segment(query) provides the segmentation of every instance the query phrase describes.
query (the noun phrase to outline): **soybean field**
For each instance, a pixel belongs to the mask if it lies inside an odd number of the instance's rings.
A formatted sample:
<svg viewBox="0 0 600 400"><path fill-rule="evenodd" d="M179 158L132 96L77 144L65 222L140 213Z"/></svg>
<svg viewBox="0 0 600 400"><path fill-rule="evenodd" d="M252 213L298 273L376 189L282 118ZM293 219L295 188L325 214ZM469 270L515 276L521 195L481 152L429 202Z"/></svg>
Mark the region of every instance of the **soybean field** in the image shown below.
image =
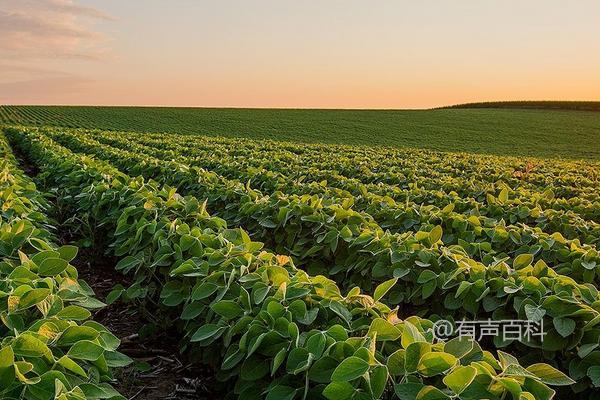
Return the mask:
<svg viewBox="0 0 600 400"><path fill-rule="evenodd" d="M463 152L511 156L600 160L600 102L565 103L547 102L539 105L542 109L529 108L535 105L517 103L510 108L504 103L485 104L466 105L469 109L460 108L425 110L352 110L262 109L151 107L36 106L0 106L0 123L45 126L54 126L122 131L171 133L299 142L405 148L422 148L440 151ZM581 111L572 111L573 107L581 107Z"/></svg>
<svg viewBox="0 0 600 400"><path fill-rule="evenodd" d="M145 109L3 106L2 113L0 181L0 397L4 399L189 399L206 398L292 400L308 399L497 400L597 399L600 393L600 150L598 143L600 114L582 111L515 110L439 110L406 112L332 111ZM538 330L517 336L456 334L463 321L525 321Z"/></svg>

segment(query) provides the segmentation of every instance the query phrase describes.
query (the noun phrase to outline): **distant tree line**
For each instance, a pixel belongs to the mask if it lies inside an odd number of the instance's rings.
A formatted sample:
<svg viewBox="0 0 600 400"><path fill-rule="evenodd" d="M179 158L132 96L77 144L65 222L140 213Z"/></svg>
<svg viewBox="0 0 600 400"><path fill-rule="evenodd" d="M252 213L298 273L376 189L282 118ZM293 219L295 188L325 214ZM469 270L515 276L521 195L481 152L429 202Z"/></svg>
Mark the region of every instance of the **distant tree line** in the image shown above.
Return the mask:
<svg viewBox="0 0 600 400"><path fill-rule="evenodd" d="M600 111L600 101L498 101L494 102L481 102L460 104L442 107L438 107L441 109L458 108L489 108L532 109L547 109L568 110L591 111Z"/></svg>

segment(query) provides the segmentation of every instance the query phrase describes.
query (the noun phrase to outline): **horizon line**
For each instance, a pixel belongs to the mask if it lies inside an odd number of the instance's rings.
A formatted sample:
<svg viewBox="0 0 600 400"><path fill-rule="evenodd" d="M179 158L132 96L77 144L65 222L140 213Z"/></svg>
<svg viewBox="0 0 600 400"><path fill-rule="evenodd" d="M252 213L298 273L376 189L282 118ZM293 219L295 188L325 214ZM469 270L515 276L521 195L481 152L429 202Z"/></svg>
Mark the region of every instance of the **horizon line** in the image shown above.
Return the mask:
<svg viewBox="0 0 600 400"><path fill-rule="evenodd" d="M468 108L468 106L480 106L473 108L486 108L481 106L486 105L503 105L516 104L528 105L525 103L535 104L566 103L575 104L579 103L600 105L600 100L498 100L496 101L481 101L449 104L431 107L399 108L370 108L348 107L332 108L334 107L296 107L274 106L216 106L188 105L182 106L158 104L129 104L125 105L119 104L68 104L64 103L44 104L20 104L2 103L0 106L31 107L111 107L134 108L169 108L192 109L235 109L258 110L288 110L347 111L426 111L443 109L462 108Z"/></svg>

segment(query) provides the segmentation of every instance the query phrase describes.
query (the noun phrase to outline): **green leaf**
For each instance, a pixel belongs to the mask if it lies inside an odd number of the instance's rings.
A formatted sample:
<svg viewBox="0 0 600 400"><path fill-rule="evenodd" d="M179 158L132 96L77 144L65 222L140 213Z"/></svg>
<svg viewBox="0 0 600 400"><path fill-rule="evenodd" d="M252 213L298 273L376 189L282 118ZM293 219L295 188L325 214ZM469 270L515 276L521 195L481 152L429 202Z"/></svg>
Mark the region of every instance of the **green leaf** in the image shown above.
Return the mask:
<svg viewBox="0 0 600 400"><path fill-rule="evenodd" d="M106 297L106 300L105 300L107 304L111 304L118 300L125 291L124 287L121 285L116 285Z"/></svg>
<svg viewBox="0 0 600 400"><path fill-rule="evenodd" d="M425 299L429 298L434 292L437 286L437 281L433 280L422 285L422 298Z"/></svg>
<svg viewBox="0 0 600 400"><path fill-rule="evenodd" d="M98 330L88 326L81 326L73 325L65 329L62 334L59 338L57 342L58 346L70 346L77 342L81 340L93 340L97 338L100 333Z"/></svg>
<svg viewBox="0 0 600 400"><path fill-rule="evenodd" d="M286 369L289 374L296 375L310 368L314 355L304 348L295 348L289 353L286 365Z"/></svg>
<svg viewBox="0 0 600 400"><path fill-rule="evenodd" d="M333 325L327 329L327 334L333 338L337 341L344 341L348 339L348 333L346 329L342 326L338 324L334 324L336 325Z"/></svg>
<svg viewBox="0 0 600 400"><path fill-rule="evenodd" d="M222 333L226 328L224 327L220 327L214 324L205 324L198 329L192 336L190 340L192 342L202 341L207 339L216 337Z"/></svg>
<svg viewBox="0 0 600 400"><path fill-rule="evenodd" d="M524 390L533 394L536 400L549 400L554 399L555 391L547 386L543 383L537 380L530 378L525 378L524 383L522 385Z"/></svg>
<svg viewBox="0 0 600 400"><path fill-rule="evenodd" d="M452 367L457 363L457 358L449 353L441 352L432 352L423 355L420 360L418 368L418 372L425 376L432 376L440 374L446 371Z"/></svg>
<svg viewBox="0 0 600 400"><path fill-rule="evenodd" d="M541 321L546 313L546 310L537 305L537 307L529 304L524 305L525 313L529 321L537 322Z"/></svg>
<svg viewBox="0 0 600 400"><path fill-rule="evenodd" d="M76 257L78 252L78 248L76 246L68 245L63 245L57 250L60 255L61 256L59 257L68 262L72 261Z"/></svg>
<svg viewBox="0 0 600 400"><path fill-rule="evenodd" d="M415 400L419 392L425 387L422 383L410 382L398 384L394 385L394 391L397 396L400 400Z"/></svg>
<svg viewBox="0 0 600 400"><path fill-rule="evenodd" d="M64 368L72 372L85 378L87 378L87 375L84 369L78 364L70 358L69 357L65 355L58 360L57 363L58 364Z"/></svg>
<svg viewBox="0 0 600 400"><path fill-rule="evenodd" d="M296 320L300 320L306 316L307 310L306 302L304 300L298 299L296 300L295 300L288 306L288 310L292 313L292 317Z"/></svg>
<svg viewBox="0 0 600 400"><path fill-rule="evenodd" d="M134 361L130 357L126 356L126 355L116 351L105 352L105 357L107 365L112 368L121 368L129 365Z"/></svg>
<svg viewBox="0 0 600 400"><path fill-rule="evenodd" d="M451 354L458 358L462 358L468 354L473 350L474 346L474 342L470 338L464 337L457 337L447 341L444 345L444 352Z"/></svg>
<svg viewBox="0 0 600 400"><path fill-rule="evenodd" d="M498 200L502 203L506 203L508 201L508 197L509 193L507 188L503 188L500 192L498 196Z"/></svg>
<svg viewBox="0 0 600 400"><path fill-rule="evenodd" d="M265 376L269 373L269 362L265 359L258 359L253 356L245 360L242 366L240 371L240 375L243 380L250 381L255 381Z"/></svg>
<svg viewBox="0 0 600 400"><path fill-rule="evenodd" d="M215 266L221 264L226 258L224 254L223 254L219 251L213 251L208 258L208 262L210 266Z"/></svg>
<svg viewBox="0 0 600 400"><path fill-rule="evenodd" d="M424 386L419 392L416 397L416 400L448 400L451 398L445 394L440 390L433 386Z"/></svg>
<svg viewBox="0 0 600 400"><path fill-rule="evenodd" d="M406 349L411 343L418 342L426 342L425 337L421 333L416 326L411 323L407 321L404 321L404 325L401 340L402 347Z"/></svg>
<svg viewBox="0 0 600 400"><path fill-rule="evenodd" d="M253 300L255 304L260 304L266 297L269 291L270 287L261 282L259 282L261 283L254 286L252 293Z"/></svg>
<svg viewBox="0 0 600 400"><path fill-rule="evenodd" d="M437 274L436 274L432 271L427 269L422 271L417 279L417 283L422 284L426 283L433 280L437 278Z"/></svg>
<svg viewBox="0 0 600 400"><path fill-rule="evenodd" d="M297 389L287 386L282 385L278 385L270 389L269 389L265 400L292 400L297 392Z"/></svg>
<svg viewBox="0 0 600 400"><path fill-rule="evenodd" d="M563 373L555 368L547 364L541 363L537 363L539 364L534 364L526 368L526 370L532 373L540 379L544 383L550 385L557 386L570 385L576 382Z"/></svg>
<svg viewBox="0 0 600 400"><path fill-rule="evenodd" d="M237 317L243 314L244 312L241 306L236 302L232 300L222 300L210 306L213 311L227 319L232 319Z"/></svg>
<svg viewBox="0 0 600 400"><path fill-rule="evenodd" d="M142 260L136 257L132 256L127 256L125 257L119 261L115 267L116 270L122 270L127 271L141 264Z"/></svg>
<svg viewBox="0 0 600 400"><path fill-rule="evenodd" d="M321 332L317 332L308 338L306 342L305 347L317 359L321 357L326 346L326 336Z"/></svg>
<svg viewBox="0 0 600 400"><path fill-rule="evenodd" d="M400 349L393 353L388 357L387 364L388 369L390 374L394 376L399 375L404 375L405 371L405 364L406 350Z"/></svg>
<svg viewBox="0 0 600 400"><path fill-rule="evenodd" d="M245 358L245 353L241 350L239 348L234 350L234 348L230 347L224 357L221 367L222 370L229 370L236 366L240 362Z"/></svg>
<svg viewBox="0 0 600 400"><path fill-rule="evenodd" d="M68 352L67 354L70 358L86 360L91 361L96 361L104 353L104 349L99 345L91 341L86 340L82 340L74 344Z"/></svg>
<svg viewBox="0 0 600 400"><path fill-rule="evenodd" d="M506 377L497 377L497 382L501 384L512 394L512 398L521 400L521 395L523 394L521 385L516 378Z"/></svg>
<svg viewBox="0 0 600 400"><path fill-rule="evenodd" d="M498 356L502 369L506 369L509 366L514 364L518 365L518 360L513 356L512 355L502 351L498 351Z"/></svg>
<svg viewBox="0 0 600 400"><path fill-rule="evenodd" d="M513 268L517 270L524 268L530 265L535 257L531 254L526 254L528 253L524 254L521 254L516 257L515 258L513 262Z"/></svg>
<svg viewBox="0 0 600 400"><path fill-rule="evenodd" d="M563 337L567 337L573 333L575 329L576 325L575 321L572 319L564 317L560 318L553 318L553 324L557 332Z"/></svg>
<svg viewBox="0 0 600 400"><path fill-rule="evenodd" d="M382 283L375 289L373 297L375 301L379 301L397 282L398 278L393 278L391 279L386 281Z"/></svg>
<svg viewBox="0 0 600 400"><path fill-rule="evenodd" d="M470 366L460 366L455 368L452 372L443 378L443 381L455 394L460 395L473 381L477 375L477 371L474 367Z"/></svg>
<svg viewBox="0 0 600 400"><path fill-rule="evenodd" d="M44 300L51 293L50 289L43 288L34 289L30 290L21 296L19 300L19 309L25 309L34 305Z"/></svg>
<svg viewBox="0 0 600 400"><path fill-rule="evenodd" d="M398 339L401 335L401 330L386 320L382 318L375 318L372 322L369 329L368 334L369 336L373 336L373 334L376 334L377 341L394 341Z"/></svg>
<svg viewBox="0 0 600 400"><path fill-rule="evenodd" d="M190 249L194 244L198 242L197 238L188 234L185 234L181 236L179 245L180 245L182 251L186 251Z"/></svg>
<svg viewBox="0 0 600 400"><path fill-rule="evenodd" d="M0 349L0 387L9 387L9 385L13 380L15 376L14 355L12 347L8 346Z"/></svg>
<svg viewBox="0 0 600 400"><path fill-rule="evenodd" d="M91 315L90 311L82 307L78 306L71 305L66 307L57 313L57 317L62 319L76 321L80 321L88 319Z"/></svg>
<svg viewBox="0 0 600 400"><path fill-rule="evenodd" d="M273 359L272 365L271 368L271 376L273 376L279 368L285 359L287 355L287 348L284 347L277 353Z"/></svg>
<svg viewBox="0 0 600 400"><path fill-rule="evenodd" d="M329 303L329 309L338 315L349 325L352 318L352 315L348 308L339 302L339 301L334 300Z"/></svg>
<svg viewBox="0 0 600 400"><path fill-rule="evenodd" d="M404 367L407 373L412 373L416 372L421 359L423 355L431 351L431 344L426 342L414 342L408 346L404 355L405 359Z"/></svg>
<svg viewBox="0 0 600 400"><path fill-rule="evenodd" d="M87 399L109 399L120 400L121 398L117 392L111 387L105 384L82 383L77 386L83 391L83 392ZM79 398L66 398L69 400L82 400ZM63 400L63 397L60 397L56 400Z"/></svg>
<svg viewBox="0 0 600 400"><path fill-rule="evenodd" d="M370 374L369 380L373 397L377 399L381 398L385 390L388 379L388 370L385 365L375 366Z"/></svg>
<svg viewBox="0 0 600 400"><path fill-rule="evenodd" d="M57 258L51 257L53 258L47 258L42 261L39 266L39 271L38 271L41 276L54 276L59 274L65 270L68 266L68 262L61 258Z"/></svg>
<svg viewBox="0 0 600 400"><path fill-rule="evenodd" d="M200 302L194 302L186 304L182 311L180 318L183 320L190 320L195 318L202 313L202 312L205 308L205 305Z"/></svg>
<svg viewBox="0 0 600 400"><path fill-rule="evenodd" d="M334 371L331 379L336 382L343 381L345 382L353 380L361 376L368 371L369 365L366 361L360 358L355 356L351 356L342 361Z"/></svg>
<svg viewBox="0 0 600 400"><path fill-rule="evenodd" d="M331 381L331 377L334 371L337 367L339 363L334 357L325 356L315 361L309 371L308 377L312 381L319 383L327 383Z"/></svg>
<svg viewBox="0 0 600 400"><path fill-rule="evenodd" d="M589 367L587 371L587 376L592 380L592 384L596 387L600 387L600 365L596 365L596 366Z"/></svg>
<svg viewBox="0 0 600 400"><path fill-rule="evenodd" d="M588 355L594 350L598 347L600 346L598 343L590 343L579 346L579 349L577 353L580 358L584 358Z"/></svg>
<svg viewBox="0 0 600 400"><path fill-rule="evenodd" d="M535 379L537 379L536 375L517 364L510 364L504 369L503 374L507 376L522 377L527 377Z"/></svg>
<svg viewBox="0 0 600 400"><path fill-rule="evenodd" d="M12 344L14 355L18 356L29 357L36 357L51 356L51 351L44 342L30 334L24 333L15 338Z"/></svg>
<svg viewBox="0 0 600 400"><path fill-rule="evenodd" d="M443 232L443 230L441 226L437 224L429 233L429 239L431 244L434 244L441 240Z"/></svg>
<svg viewBox="0 0 600 400"><path fill-rule="evenodd" d="M218 290L218 285L211 282L204 282L196 287L193 291L191 297L192 300L200 300L208 297Z"/></svg>
<svg viewBox="0 0 600 400"><path fill-rule="evenodd" d="M325 387L323 391L323 395L329 400L346 400L351 399L356 391L356 390L349 382L334 381Z"/></svg>

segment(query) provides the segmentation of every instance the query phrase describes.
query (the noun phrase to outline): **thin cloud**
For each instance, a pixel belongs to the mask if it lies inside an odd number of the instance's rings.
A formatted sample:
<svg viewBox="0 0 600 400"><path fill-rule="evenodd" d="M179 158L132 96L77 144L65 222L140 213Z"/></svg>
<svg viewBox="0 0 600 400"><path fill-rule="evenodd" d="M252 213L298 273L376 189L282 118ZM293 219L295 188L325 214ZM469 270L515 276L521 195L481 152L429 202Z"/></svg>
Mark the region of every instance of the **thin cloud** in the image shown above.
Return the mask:
<svg viewBox="0 0 600 400"><path fill-rule="evenodd" d="M34 15L27 15L16 12L12 13L4 13L0 12L0 34L26 33L32 36L37 36L41 37L45 35L52 37L62 37L93 38L98 36L98 34L88 30L83 27L64 23L61 21L54 21L42 19Z"/></svg>
<svg viewBox="0 0 600 400"><path fill-rule="evenodd" d="M80 5L75 4L69 1L63 0L41 0L36 2L42 7L46 7L47 9L51 9L74 15L102 19L112 21L116 21L116 18L110 15L92 7Z"/></svg>
<svg viewBox="0 0 600 400"><path fill-rule="evenodd" d="M93 20L115 20L109 15L94 8L76 4L69 0L0 0L0 55L8 56L14 60L42 59L47 58L100 59L106 52L105 47L107 39L102 33L93 30Z"/></svg>
<svg viewBox="0 0 600 400"><path fill-rule="evenodd" d="M97 61L107 58L109 53L107 49L108 38L94 29L94 23L115 20L111 16L97 9L76 4L69 0L0 0L0 103L43 102L49 98L68 102L71 96L81 94L93 84L93 80L75 73L60 70L64 61L84 60ZM50 65L60 65L56 69ZM46 65L50 67L39 67Z"/></svg>

